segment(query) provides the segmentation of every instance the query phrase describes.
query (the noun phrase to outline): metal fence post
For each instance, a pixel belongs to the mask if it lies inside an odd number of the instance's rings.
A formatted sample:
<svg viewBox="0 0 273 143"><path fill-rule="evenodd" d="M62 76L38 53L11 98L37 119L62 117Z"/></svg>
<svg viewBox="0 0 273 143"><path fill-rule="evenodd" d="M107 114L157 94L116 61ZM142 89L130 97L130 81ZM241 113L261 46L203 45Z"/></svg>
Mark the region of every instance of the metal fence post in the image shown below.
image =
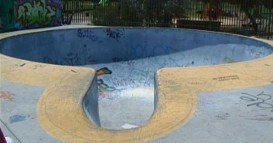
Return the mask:
<svg viewBox="0 0 273 143"><path fill-rule="evenodd" d="M10 0L6 1L2 0L0 2L0 11L1 25L3 30L1 31L9 31L13 29L14 29L15 19L14 8L15 4L15 0Z"/></svg>

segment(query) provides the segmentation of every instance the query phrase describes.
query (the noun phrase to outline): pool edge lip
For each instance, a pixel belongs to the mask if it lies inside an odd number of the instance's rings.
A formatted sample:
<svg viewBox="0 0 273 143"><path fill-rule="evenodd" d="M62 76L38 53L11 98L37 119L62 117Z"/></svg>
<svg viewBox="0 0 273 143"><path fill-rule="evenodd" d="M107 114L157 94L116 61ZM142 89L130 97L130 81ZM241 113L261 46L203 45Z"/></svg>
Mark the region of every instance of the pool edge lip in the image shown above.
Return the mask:
<svg viewBox="0 0 273 143"><path fill-rule="evenodd" d="M247 61L235 63L223 65L216 65L212 67L196 67L182 68L176 67L177 68L172 68L172 70L178 69L178 68L182 71L187 70L194 68L199 68L206 69L222 67L227 67L231 66L231 67L235 65L242 64L247 64L255 62L261 62L266 60L273 61L273 54L269 55L260 59L260 58L258 59ZM24 61L31 64L42 64L51 67L56 67L57 70L59 67L66 68L71 68L71 66L60 66L52 65L41 63L33 62L19 59L15 58L12 59L12 57L6 56L6 58L11 59L16 62L20 62ZM171 68L165 68L157 71L157 75L160 74L165 71ZM69 137L60 137L65 141L66 141L73 138ZM57 135L53 133L53 135L50 130L46 130L48 133L56 137L56 136L59 137L57 133ZM124 137L122 135L118 138L114 138L117 139L124 139ZM102 136L109 135L109 132L105 134L101 134ZM147 140L154 139L149 137L145 139ZM191 110L191 116L194 112L194 110ZM82 102L85 95L83 96L82 97L81 102ZM76 69L81 69L78 67L73 67ZM271 44L267 43L272 46L273 45L273 41ZM0 58L2 59L2 54L0 54ZM5 64L4 62L3 64L1 59L1 65ZM84 140L79 140L80 142L84 142ZM184 124L186 121L182 122L184 123L180 123L180 124ZM128 130L130 132L132 132L134 129L132 131ZM18 81L21 82L25 82L23 81ZM191 108L194 109L194 106ZM2 68L1 66L1 70L2 72ZM144 127L146 125L145 123ZM191 95L193 94L192 92ZM39 110L41 109L36 109ZM174 129L173 127L172 130ZM1 41L1 37L0 39ZM28 69L27 71L29 71ZM160 84L162 84L161 82ZM160 92L162 92L161 90ZM149 124L148 122L147 124ZM94 73L94 70L93 71ZM110 134L111 136L111 133ZM64 138L66 139L63 139Z"/></svg>
<svg viewBox="0 0 273 143"><path fill-rule="evenodd" d="M20 35L35 33L45 32L50 31L58 31L72 29L80 29L78 28L86 29L93 28L91 29L104 28L114 28L112 29L118 28L137 29L162 29L175 30L179 29L187 31L197 31L201 32L219 34L223 35L234 36L249 39L251 39L260 42L264 42L267 44L269 44L264 41L269 41L271 40L262 39L252 36L251 37L233 33L229 33L218 31L212 31L196 29L179 28L165 27L143 27L121 26L100 26L82 25L64 25L66 26L51 27L47 28L31 29L22 30L18 31L14 31L10 32L0 33L0 40ZM270 45L273 46L273 44Z"/></svg>

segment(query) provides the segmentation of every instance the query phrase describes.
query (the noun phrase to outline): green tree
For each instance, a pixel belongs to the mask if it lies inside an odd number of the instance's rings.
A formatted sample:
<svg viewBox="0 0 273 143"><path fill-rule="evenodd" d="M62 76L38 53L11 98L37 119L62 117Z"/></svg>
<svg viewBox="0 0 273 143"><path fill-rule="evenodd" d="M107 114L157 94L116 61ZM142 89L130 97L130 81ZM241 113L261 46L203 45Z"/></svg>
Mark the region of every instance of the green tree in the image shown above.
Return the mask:
<svg viewBox="0 0 273 143"><path fill-rule="evenodd" d="M110 1L108 0L100 0L99 3L100 4L104 5L108 3Z"/></svg>

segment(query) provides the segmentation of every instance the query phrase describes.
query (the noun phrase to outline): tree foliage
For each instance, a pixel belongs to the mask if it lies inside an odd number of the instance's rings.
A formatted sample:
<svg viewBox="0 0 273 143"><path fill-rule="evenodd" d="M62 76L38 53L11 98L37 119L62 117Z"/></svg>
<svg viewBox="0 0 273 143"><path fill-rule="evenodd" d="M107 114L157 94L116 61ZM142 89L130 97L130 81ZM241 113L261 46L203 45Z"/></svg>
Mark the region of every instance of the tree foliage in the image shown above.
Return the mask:
<svg viewBox="0 0 273 143"><path fill-rule="evenodd" d="M96 8L95 13L100 14L98 13L102 14L101 17L94 16L102 22L103 21L108 21L108 25L122 25L126 25L130 23L138 23L141 25L165 26L169 26L171 23L173 18L176 18L184 16L185 10L184 0L119 0L113 1L109 0L109 2L103 5L99 5L97 9ZM110 19L114 22L111 24Z"/></svg>

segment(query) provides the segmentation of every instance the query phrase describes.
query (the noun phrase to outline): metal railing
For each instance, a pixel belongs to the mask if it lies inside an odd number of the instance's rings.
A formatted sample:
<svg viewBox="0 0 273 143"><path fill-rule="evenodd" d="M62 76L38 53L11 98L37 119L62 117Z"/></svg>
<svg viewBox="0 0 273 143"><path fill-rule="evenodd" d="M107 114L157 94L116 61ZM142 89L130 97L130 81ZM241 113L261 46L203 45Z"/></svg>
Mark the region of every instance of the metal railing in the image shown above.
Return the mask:
<svg viewBox="0 0 273 143"><path fill-rule="evenodd" d="M150 27L148 26L161 27L176 27L211 30L214 31L220 31L248 35L252 35L270 39L273 39L273 0L108 0L108 3L104 4L99 4L99 0L61 0L63 8L62 13L62 23L65 24L104 25L102 26L143 26ZM0 17L4 15L4 13L0 13ZM1 23L0 25L0 32L1 30Z"/></svg>
<svg viewBox="0 0 273 143"><path fill-rule="evenodd" d="M250 0L253 4L249 6L249 1L243 0L237 0L241 2L222 0L224 1L212 0L180 0L175 1L167 0L164 1L160 0L150 0L146 1L136 0L113 0L104 5L100 5L98 0L62 0L63 6L63 24L84 24L93 25L116 26L143 26L178 27L212 30L217 31L221 31L246 35L254 35L267 38L273 38L273 0L267 0L266 5L260 0Z"/></svg>

